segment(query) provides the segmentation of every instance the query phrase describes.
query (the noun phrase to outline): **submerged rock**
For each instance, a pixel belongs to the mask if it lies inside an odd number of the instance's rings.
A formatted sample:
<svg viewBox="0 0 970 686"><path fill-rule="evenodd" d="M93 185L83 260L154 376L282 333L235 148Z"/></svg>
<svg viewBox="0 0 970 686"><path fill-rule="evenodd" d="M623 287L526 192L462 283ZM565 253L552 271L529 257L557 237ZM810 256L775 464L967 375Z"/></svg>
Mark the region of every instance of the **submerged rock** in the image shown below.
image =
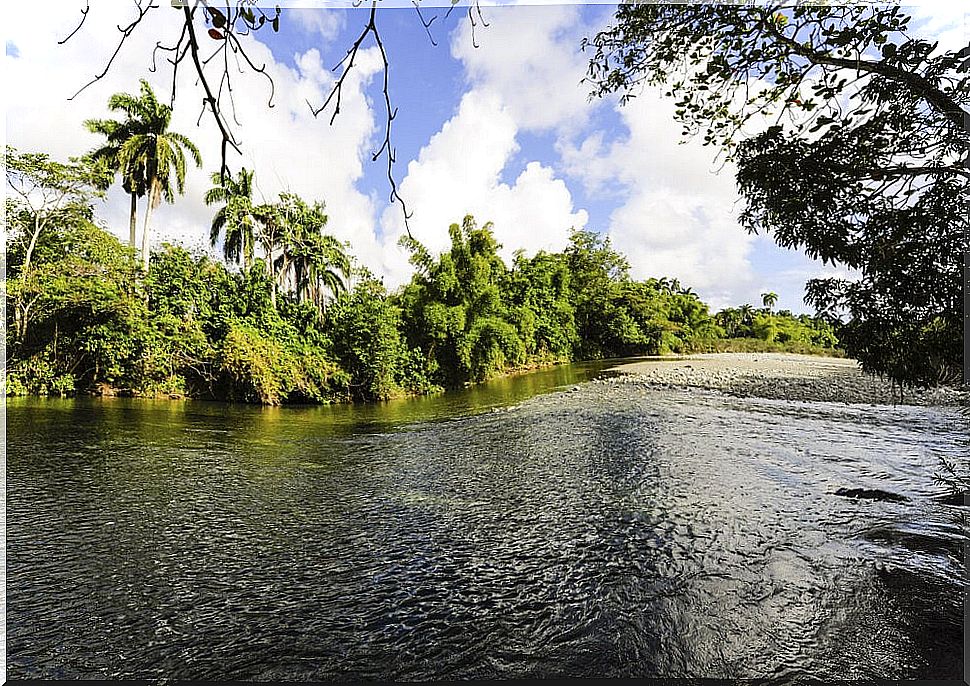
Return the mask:
<svg viewBox="0 0 970 686"><path fill-rule="evenodd" d="M863 499L892 502L908 502L909 498L905 496L877 489L852 488L854 489L839 488L834 495L858 499Z"/></svg>

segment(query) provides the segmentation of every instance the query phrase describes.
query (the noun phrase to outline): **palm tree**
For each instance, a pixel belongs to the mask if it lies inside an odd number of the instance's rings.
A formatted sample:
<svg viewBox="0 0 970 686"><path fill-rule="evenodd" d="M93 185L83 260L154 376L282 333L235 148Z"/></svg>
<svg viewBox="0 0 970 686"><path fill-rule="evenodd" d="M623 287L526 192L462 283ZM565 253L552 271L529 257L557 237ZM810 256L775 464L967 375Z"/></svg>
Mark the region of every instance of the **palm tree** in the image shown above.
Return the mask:
<svg viewBox="0 0 970 686"><path fill-rule="evenodd" d="M738 308L742 324L747 327L751 327L753 324L754 309L751 305L746 303Z"/></svg>
<svg viewBox="0 0 970 686"><path fill-rule="evenodd" d="M172 109L158 101L146 80L142 79L140 83L140 97L125 93L117 93L110 98L109 107L126 113L127 119L123 126L131 132L120 145L116 156L118 168L128 171L140 170L148 197L142 240L142 259L144 271L148 273L149 263L150 223L153 210L159 205L163 196L168 203L174 203L174 191L183 194L186 169L185 151L189 152L197 166L202 167L201 156L196 146L184 135L167 130L171 121Z"/></svg>
<svg viewBox="0 0 970 686"><path fill-rule="evenodd" d="M269 275L272 308L276 309L277 278L275 269L276 261L275 253L282 245L285 229L285 219L279 205L275 204L261 204L253 208L253 215L258 223L259 229L257 238L263 249L266 265Z"/></svg>
<svg viewBox="0 0 970 686"><path fill-rule="evenodd" d="M743 323L743 316L740 310L733 308L727 308L716 315L715 320L725 331L726 337L731 338L738 337Z"/></svg>
<svg viewBox="0 0 970 686"><path fill-rule="evenodd" d="M103 161L113 173L120 173L123 188L130 197L130 237L129 242L132 249L136 249L137 199L145 194L144 169L139 167L128 169L121 168L118 156L121 147L134 133L131 121L121 122L108 119L89 119L83 123L90 132L103 135L106 139L104 144L90 153L90 157L96 161ZM109 109L118 110L116 95L109 99Z"/></svg>
<svg viewBox="0 0 970 686"><path fill-rule="evenodd" d="M301 302L311 301L322 314L325 304L325 295L328 291L334 295L346 289L346 281L349 277L350 263L343 245L334 237L323 233L328 220L323 204L319 203L309 206L300 197L290 194L282 194L279 208L283 223L282 253L275 261L274 269L279 276L280 282L291 279L297 299Z"/></svg>
<svg viewBox="0 0 970 686"><path fill-rule="evenodd" d="M213 218L210 231L210 243L215 247L220 235L224 233L223 253L226 260L237 263L242 260L246 273L250 270L254 254L256 219L252 202L253 182L254 172L242 168L235 179L228 176L224 177L219 173L213 173L211 178L213 186L204 197L205 204L224 203Z"/></svg>
<svg viewBox="0 0 970 686"><path fill-rule="evenodd" d="M326 305L325 297L327 292L335 296L347 290L347 284L350 274L350 261L344 246L334 236L323 234L313 234L309 243L309 251L302 265L304 271L300 281L306 289L306 293L322 315Z"/></svg>
<svg viewBox="0 0 970 686"><path fill-rule="evenodd" d="M771 292L766 292L762 294L762 301L765 308L770 311L773 306L777 303L778 297L777 293Z"/></svg>

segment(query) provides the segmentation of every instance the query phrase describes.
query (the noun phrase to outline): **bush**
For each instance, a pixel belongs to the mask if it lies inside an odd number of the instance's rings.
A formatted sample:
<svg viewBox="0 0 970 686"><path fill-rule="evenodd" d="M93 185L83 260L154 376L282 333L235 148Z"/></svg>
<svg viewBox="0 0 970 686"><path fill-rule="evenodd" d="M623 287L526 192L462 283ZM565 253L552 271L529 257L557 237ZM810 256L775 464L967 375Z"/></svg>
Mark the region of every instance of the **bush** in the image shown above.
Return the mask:
<svg viewBox="0 0 970 686"><path fill-rule="evenodd" d="M21 379L16 373L11 372L6 375L5 384L5 395L10 397L19 396L24 396L28 394L27 387Z"/></svg>
<svg viewBox="0 0 970 686"><path fill-rule="evenodd" d="M286 401L303 401L330 402L347 399L347 388L350 380L349 375L328 359L320 349L291 341L281 341L266 335L250 324L243 322L232 323L219 351L220 369L228 380L229 396L234 399L276 406Z"/></svg>

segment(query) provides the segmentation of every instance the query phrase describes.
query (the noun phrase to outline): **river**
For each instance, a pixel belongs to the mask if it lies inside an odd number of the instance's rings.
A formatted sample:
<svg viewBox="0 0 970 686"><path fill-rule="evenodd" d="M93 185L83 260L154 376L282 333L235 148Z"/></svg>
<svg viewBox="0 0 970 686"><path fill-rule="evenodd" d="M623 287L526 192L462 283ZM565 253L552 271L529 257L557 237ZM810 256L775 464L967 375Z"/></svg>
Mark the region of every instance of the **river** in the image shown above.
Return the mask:
<svg viewBox="0 0 970 686"><path fill-rule="evenodd" d="M555 677L707 677L793 683L805 678L961 678L967 508L954 503L934 478L941 457L965 461L970 451L966 418L950 408L882 407L732 398L705 391L649 390L624 384L573 386L607 367L604 363L553 368L444 395L365 406L282 408L128 399L8 399L7 407L7 667L9 679L402 680ZM877 489L891 499L842 497L840 488Z"/></svg>

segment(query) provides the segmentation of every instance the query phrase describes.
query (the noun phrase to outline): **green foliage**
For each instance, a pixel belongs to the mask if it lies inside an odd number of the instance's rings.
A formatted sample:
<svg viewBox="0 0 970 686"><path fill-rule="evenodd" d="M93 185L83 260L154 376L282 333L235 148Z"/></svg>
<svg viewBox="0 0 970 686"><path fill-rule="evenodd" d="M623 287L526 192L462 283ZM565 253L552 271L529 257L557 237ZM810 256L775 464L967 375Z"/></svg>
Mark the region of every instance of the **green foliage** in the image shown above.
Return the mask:
<svg viewBox="0 0 970 686"><path fill-rule="evenodd" d="M401 336L401 311L390 302L384 286L364 270L352 292L342 294L327 311L327 330L333 341L334 353L351 378L349 386L354 398L364 400L382 400L412 392L422 393L432 390L432 386L420 364L422 357L419 350L409 350Z"/></svg>
<svg viewBox="0 0 970 686"><path fill-rule="evenodd" d="M401 241L411 252L417 274L399 295L405 333L412 346L428 353L428 368L437 382L445 386L483 380L508 370L559 361L688 351L697 341L722 334L697 296L674 281L652 279L642 283L630 279L628 261L611 247L609 240L589 231L573 231L568 248L560 255L540 252L530 259L517 252L510 271L502 261L488 224L479 230L470 216L461 225L451 225L452 248L435 260L422 245L409 238Z"/></svg>
<svg viewBox="0 0 970 686"><path fill-rule="evenodd" d="M309 345L293 336L283 338L269 335L247 322L236 321L230 323L229 330L219 346L218 357L220 371L228 380L228 396L233 399L272 405L288 402L332 402L346 399L349 376L342 370L319 348Z"/></svg>
<svg viewBox="0 0 970 686"><path fill-rule="evenodd" d="M510 270L501 258L490 223L478 228L472 216L450 227L451 249L435 258L415 240L404 240L417 270L410 283L391 294L364 268L354 270L354 287L347 291L351 259L342 245L323 233L327 219L322 206L285 193L277 204L253 208L256 233L270 259L255 256L239 273L203 254L166 244L152 254L150 272L137 268L132 250L96 224L89 201L98 194L88 176L65 192L59 185L68 172L41 156L19 156L13 165L36 164L35 184L49 184L70 202L32 207L15 203L8 240L8 318L7 394L67 394L93 392L225 399L265 404L380 400L478 382L513 370L593 356L680 352L712 348L724 334L758 336L760 345L835 345L830 325L747 306L712 317L697 296L671 279L632 280L625 258L594 232L575 231L564 253L516 254ZM948 333L940 323L926 330L927 346ZM69 173L85 174L87 168L80 164Z"/></svg>
<svg viewBox="0 0 970 686"><path fill-rule="evenodd" d="M778 351L829 353L840 343L834 326L825 319L806 315L794 316L785 310L774 314L766 308L759 311L747 304L739 308L728 308L717 313L713 319L728 339L747 341L754 339L769 344L778 344ZM734 351L741 352L762 350L742 350L739 343L733 348L723 345L713 345L719 351ZM769 345L762 351L772 351L777 349Z"/></svg>
<svg viewBox="0 0 970 686"><path fill-rule="evenodd" d="M571 359L579 342L575 319L575 308L572 301L571 274L565 255L549 254L541 251L528 260L520 252L515 256L514 265L509 276L507 297L510 304L510 319L516 326L528 357L555 361Z"/></svg>
<svg viewBox="0 0 970 686"><path fill-rule="evenodd" d="M453 224L448 228L453 246L435 262L419 242L408 239L401 242L412 252L412 262L419 270L395 301L402 309L404 333L409 345L425 352L427 368L434 383L443 386L452 386L471 381L480 381L495 373L525 361L524 346L502 294L508 284L508 270L498 254L499 247L488 223L479 229L471 216L466 216L461 225Z"/></svg>
<svg viewBox="0 0 970 686"><path fill-rule="evenodd" d="M615 25L585 43L595 48L589 71L597 95L621 91L625 101L640 83L656 84L677 100L677 116L687 135L700 134L738 164L737 181L745 205L740 220L751 232L770 232L781 246L803 250L810 256L849 267L861 274L859 280L819 279L809 282L807 301L821 313L845 321L844 345L870 371L886 375L902 384L926 385L954 375L961 365L962 253L969 251L966 207L970 180L964 165L970 136L964 122L970 114L970 63L965 52L941 51L909 30L910 18L900 6L809 4L791 2L768 7L754 4L620 5ZM745 132L745 122L769 114L774 124L753 136ZM772 336L771 326L762 325L761 335Z"/></svg>
<svg viewBox="0 0 970 686"><path fill-rule="evenodd" d="M577 353L581 357L607 357L677 353L687 351L696 339L716 335L713 322L706 307L690 289L683 288L676 280L654 279L638 282L630 280L627 260L611 248L609 241L591 232L574 232L566 252L573 276L571 281L576 308L577 329L580 342Z"/></svg>
<svg viewBox="0 0 970 686"><path fill-rule="evenodd" d="M798 342L769 342L761 339L751 338L728 338L724 339L711 339L697 342L696 352L719 353L785 353L834 357L846 357L843 350L835 348L825 348Z"/></svg>
<svg viewBox="0 0 970 686"><path fill-rule="evenodd" d="M15 278L8 279L8 299L17 305L8 309L8 367L31 392L41 392L42 387L50 390L55 376L70 374L80 381L103 375L117 374L136 353L128 331L144 322L144 303L131 292L131 252L103 230L85 219L63 223L59 231L49 230L38 236L34 264L26 274L21 269ZM16 325L11 328L9 318L13 315ZM62 380L58 388L67 388L67 382Z"/></svg>
<svg viewBox="0 0 970 686"><path fill-rule="evenodd" d="M525 346L514 325L496 316L478 317L465 336L460 356L470 372L470 378L474 381L483 381L509 368L519 367L526 362Z"/></svg>

